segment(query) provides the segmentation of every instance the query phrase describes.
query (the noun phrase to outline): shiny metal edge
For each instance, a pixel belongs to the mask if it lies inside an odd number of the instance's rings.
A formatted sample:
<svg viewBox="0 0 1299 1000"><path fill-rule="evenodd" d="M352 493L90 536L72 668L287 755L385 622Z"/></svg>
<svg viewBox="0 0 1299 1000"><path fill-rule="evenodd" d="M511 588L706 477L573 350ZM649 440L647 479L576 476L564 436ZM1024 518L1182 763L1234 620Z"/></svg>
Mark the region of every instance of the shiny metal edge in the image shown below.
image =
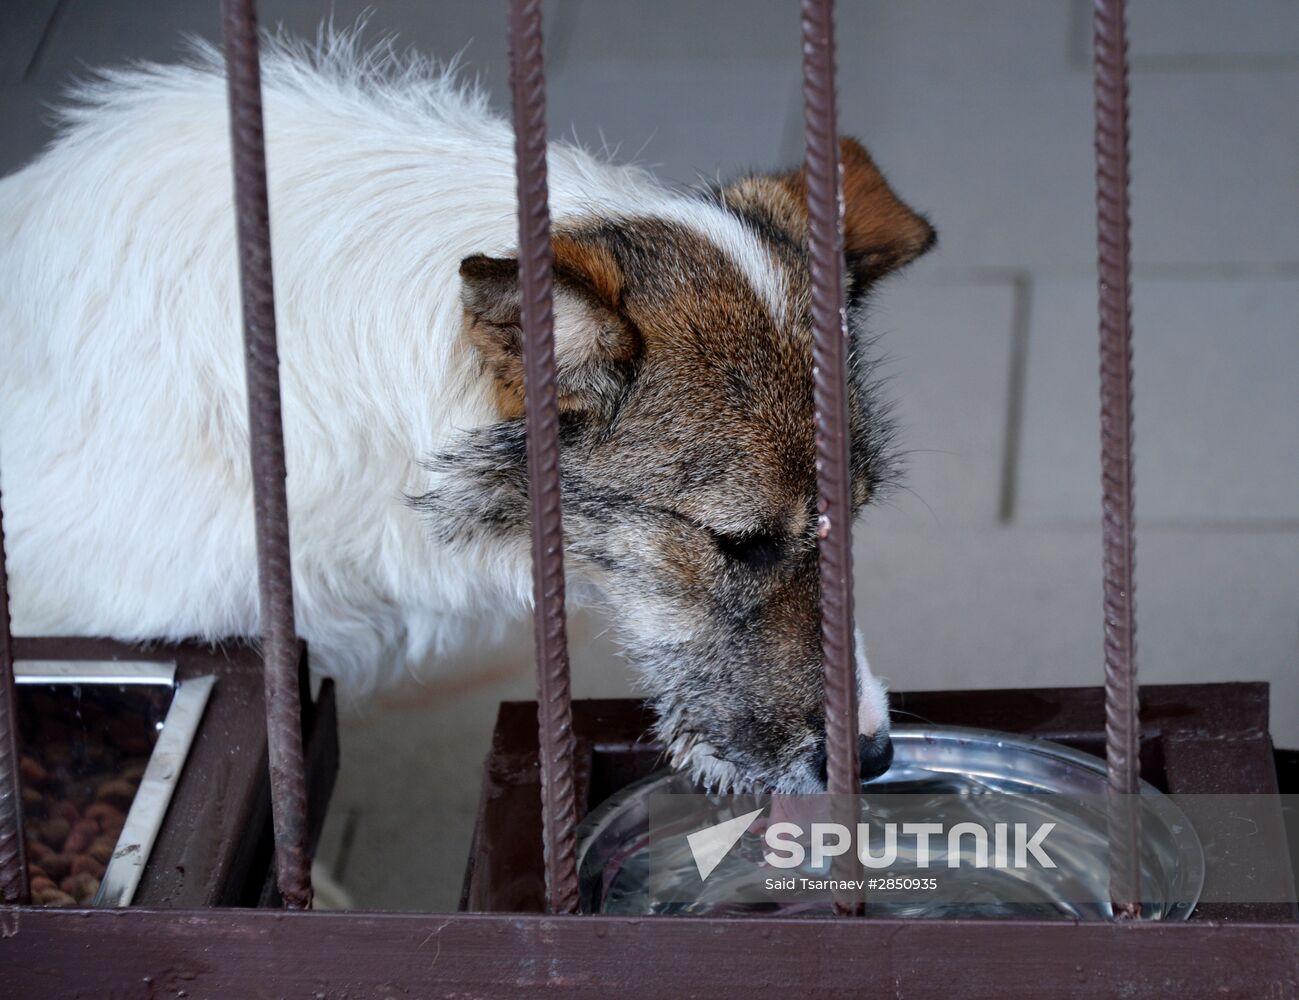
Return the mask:
<svg viewBox="0 0 1299 1000"><path fill-rule="evenodd" d="M175 683L176 665L175 661L121 661L19 660L14 663L16 684L153 684L171 686Z"/></svg>
<svg viewBox="0 0 1299 1000"><path fill-rule="evenodd" d="M991 741L1000 750L1009 750L1055 762L1069 764L1093 774L1102 784L1108 778L1105 759L1050 740L973 728L949 726L896 726L891 733L893 739L918 742L967 744L987 747ZM1168 831L1175 831L1179 828L1190 831L1191 837L1179 837L1179 846L1182 850L1181 898L1171 902L1163 921L1187 920L1199 902L1207 875L1207 860L1203 844L1189 819L1173 798L1142 778L1138 784L1144 810L1151 812ZM870 782L863 784L863 791L870 791ZM944 769L931 767L936 772Z"/></svg>
<svg viewBox="0 0 1299 1000"><path fill-rule="evenodd" d="M951 726L922 726L909 725L891 727L890 736L895 741L906 741L919 743L968 745L986 748L991 745L1000 750L1010 750L1056 762L1065 762L1103 777L1107 774L1105 760L1094 755L1050 740L974 728ZM1140 783L1141 794L1166 797L1161 791L1143 779ZM872 782L864 782L862 790L869 790ZM940 772L943 768L935 766L925 769ZM886 771L880 784L886 783L888 775ZM1097 794L1103 794L1103 787Z"/></svg>
<svg viewBox="0 0 1299 1000"><path fill-rule="evenodd" d="M137 887L204 712L216 677L211 675L183 680L179 683L114 851L92 904L96 907L121 907L129 904Z"/></svg>

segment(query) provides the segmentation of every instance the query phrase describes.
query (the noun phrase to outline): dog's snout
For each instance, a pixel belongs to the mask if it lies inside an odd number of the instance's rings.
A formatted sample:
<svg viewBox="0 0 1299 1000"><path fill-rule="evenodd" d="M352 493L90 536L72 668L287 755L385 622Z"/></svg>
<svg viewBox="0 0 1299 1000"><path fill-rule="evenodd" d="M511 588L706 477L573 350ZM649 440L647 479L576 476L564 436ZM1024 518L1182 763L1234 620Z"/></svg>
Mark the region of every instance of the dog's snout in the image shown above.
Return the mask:
<svg viewBox="0 0 1299 1000"><path fill-rule="evenodd" d="M858 735L858 752L860 763L860 776L863 781L869 781L886 773L892 763L894 751L891 739L885 732L872 736ZM813 761L820 781L824 787L828 780L828 768L825 747L821 744L814 753Z"/></svg>
<svg viewBox="0 0 1299 1000"><path fill-rule="evenodd" d="M859 735L858 746L862 781L869 781L882 775L890 768L893 759L894 751L892 740L887 733L878 733L873 736Z"/></svg>

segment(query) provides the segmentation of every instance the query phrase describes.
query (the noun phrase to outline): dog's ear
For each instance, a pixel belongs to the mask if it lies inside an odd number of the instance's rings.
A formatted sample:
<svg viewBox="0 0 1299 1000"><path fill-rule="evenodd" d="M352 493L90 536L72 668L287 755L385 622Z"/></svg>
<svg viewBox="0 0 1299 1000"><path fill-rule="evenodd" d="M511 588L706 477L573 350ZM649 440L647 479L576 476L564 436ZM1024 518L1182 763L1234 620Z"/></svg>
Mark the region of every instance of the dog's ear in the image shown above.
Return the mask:
<svg viewBox="0 0 1299 1000"><path fill-rule="evenodd" d="M878 277L906 265L930 249L936 241L936 232L927 220L897 197L863 146L850 136L840 140L843 183L845 256L851 272L864 272L869 277Z"/></svg>
<svg viewBox="0 0 1299 1000"><path fill-rule="evenodd" d="M554 319L558 401L562 411L596 410L610 406L625 388L640 348L638 334L620 311L624 273L609 250L596 242L568 236L555 236L552 241L554 261ZM465 257L460 266L467 334L494 383L495 399L503 418L520 417L524 406L524 368L521 324L521 298L517 258Z"/></svg>
<svg viewBox="0 0 1299 1000"><path fill-rule="evenodd" d="M937 235L927 220L904 203L893 191L864 147L852 137L841 137L840 146L844 211L844 248L847 269L854 288L849 293L862 290L865 285L913 261L933 246ZM728 206L758 217L803 243L807 237L807 185L805 168L773 176L752 176L736 181L722 191Z"/></svg>

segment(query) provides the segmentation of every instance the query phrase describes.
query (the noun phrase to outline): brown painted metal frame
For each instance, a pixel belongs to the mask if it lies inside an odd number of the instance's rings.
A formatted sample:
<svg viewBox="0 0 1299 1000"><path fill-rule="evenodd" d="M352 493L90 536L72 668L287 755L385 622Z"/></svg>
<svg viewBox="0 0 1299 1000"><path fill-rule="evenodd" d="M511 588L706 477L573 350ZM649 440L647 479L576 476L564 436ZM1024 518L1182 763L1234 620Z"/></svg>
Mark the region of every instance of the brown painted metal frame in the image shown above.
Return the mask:
<svg viewBox="0 0 1299 1000"><path fill-rule="evenodd" d="M1083 923L757 919L629 918L471 914L280 913L254 910L152 911L128 909L86 919L79 911L23 910L0 914L0 958L7 975L30 989L23 996L73 998L163 996L263 998L310 997L332 1000L357 997L480 998L538 997L745 998L760 995L826 998L880 996L949 1000L954 996L1023 1000L1063 997L1110 999L1117 997L1249 998L1294 996L1299 988L1299 925L1132 922Z"/></svg>
<svg viewBox="0 0 1299 1000"><path fill-rule="evenodd" d="M1074 996L1260 994L1262 982L1281 996L1299 990L1299 924L1171 925L842 920L632 919L569 916L292 914L213 910L84 912L0 908L0 950L8 983L20 982L29 996L97 996L173 988L191 995L348 995L353 986L422 995L530 995L562 989L575 995L747 995L755 981L797 994L858 995L867 990L922 996L969 994L1039 997L1044 983L1066 984ZM254 474L271 786L280 888L289 907L310 906L306 842L307 806L295 647L254 0L224 0ZM510 0L510 25L520 200L520 243L537 615L541 792L549 908L571 910L576 786L567 660L564 648L562 559L544 152L544 93L539 0ZM828 764L832 791L853 788L856 756L846 417L832 1L802 0L812 270ZM1133 639L1131 421L1125 36L1123 0L1095 0L1106 593L1105 742L1114 792L1134 789L1141 763ZM0 889L7 899L23 897L18 831L8 617L0 610ZM1120 819L1112 829L1113 897L1132 913L1140 892L1130 863L1137 830Z"/></svg>

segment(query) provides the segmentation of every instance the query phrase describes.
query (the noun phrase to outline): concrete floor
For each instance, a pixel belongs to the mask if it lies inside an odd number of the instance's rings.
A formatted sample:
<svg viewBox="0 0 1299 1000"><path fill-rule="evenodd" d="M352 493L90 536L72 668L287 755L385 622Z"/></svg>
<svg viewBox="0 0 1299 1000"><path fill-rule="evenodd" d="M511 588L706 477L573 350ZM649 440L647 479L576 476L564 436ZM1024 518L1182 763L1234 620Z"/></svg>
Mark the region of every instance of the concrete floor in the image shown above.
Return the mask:
<svg viewBox="0 0 1299 1000"><path fill-rule="evenodd" d="M858 608L876 667L898 689L1097 683L1101 675L1094 247L1087 0L844 0L839 17L842 128L863 138L904 195L931 215L943 235L940 249L880 294L875 313L910 451L909 491L865 518L857 534ZM1147 682L1259 678L1273 682L1273 730L1279 742L1299 746L1299 114L1299 7L1290 0L1131 0L1140 661ZM551 132L609 146L678 180L800 160L797 5L781 0L550 0L548 26ZM522 624L511 642L431 684L394 694L344 723L344 762L321 856L363 907L447 909L456 899L495 703L530 694L528 631ZM0 171L22 164L46 140L45 107L80 66L172 55L182 31L216 35L217 0L14 0L0 7ZM459 53L505 107L503 3L388 0L374 5L370 26L442 57ZM633 682L595 615L578 614L571 629L578 696L626 694ZM332 8L337 22L351 21L363 5L265 0L263 18L309 33Z"/></svg>

